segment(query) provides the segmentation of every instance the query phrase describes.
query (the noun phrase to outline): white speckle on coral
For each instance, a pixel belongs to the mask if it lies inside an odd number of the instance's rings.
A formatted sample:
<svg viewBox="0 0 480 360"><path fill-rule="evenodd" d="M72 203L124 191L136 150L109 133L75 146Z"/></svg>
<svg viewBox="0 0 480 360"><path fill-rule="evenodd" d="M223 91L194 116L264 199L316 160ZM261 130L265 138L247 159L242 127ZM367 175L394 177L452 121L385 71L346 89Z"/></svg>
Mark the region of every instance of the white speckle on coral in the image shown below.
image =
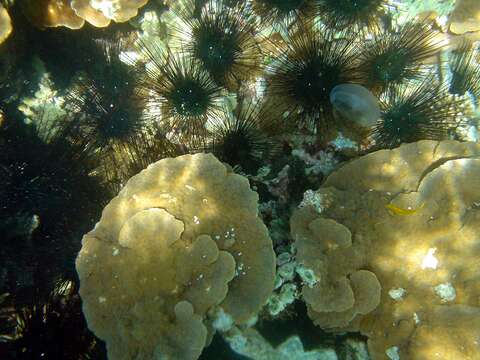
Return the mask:
<svg viewBox="0 0 480 360"><path fill-rule="evenodd" d="M392 360L400 360L399 349L397 346L393 346L389 348L388 348L385 352L388 358Z"/></svg>
<svg viewBox="0 0 480 360"><path fill-rule="evenodd" d="M319 193L312 190L307 190L304 194L304 198L298 206L300 208L308 206L312 206L318 214L322 213L325 209L328 204L328 202L323 195Z"/></svg>
<svg viewBox="0 0 480 360"><path fill-rule="evenodd" d="M200 225L200 221L198 217L196 216L193 217L193 222L198 225L199 223Z"/></svg>
<svg viewBox="0 0 480 360"><path fill-rule="evenodd" d="M186 188L191 191L195 191L196 189L193 187L187 184L186 183L185 188Z"/></svg>
<svg viewBox="0 0 480 360"><path fill-rule="evenodd" d="M423 270L427 269L431 269L435 270L437 268L438 264L438 260L434 255L437 249L435 248L430 248L424 258L423 258L421 267Z"/></svg>
<svg viewBox="0 0 480 360"><path fill-rule="evenodd" d="M388 293L390 297L396 301L398 301L402 300L406 293L406 290L402 288L398 288L394 289L390 289Z"/></svg>
<svg viewBox="0 0 480 360"><path fill-rule="evenodd" d="M115 247L114 246L112 254L113 256L117 256L119 253L119 249Z"/></svg>
<svg viewBox="0 0 480 360"><path fill-rule="evenodd" d="M105 303L107 301L106 297L100 296L98 299L99 303Z"/></svg>
<svg viewBox="0 0 480 360"><path fill-rule="evenodd" d="M417 313L415 313L414 312L413 317L415 324L419 324L420 323L420 319Z"/></svg>
<svg viewBox="0 0 480 360"><path fill-rule="evenodd" d="M449 302L455 300L456 296L456 291L452 284L448 282L449 283L446 283L440 284L434 287L434 290L436 294L440 297L442 302Z"/></svg>

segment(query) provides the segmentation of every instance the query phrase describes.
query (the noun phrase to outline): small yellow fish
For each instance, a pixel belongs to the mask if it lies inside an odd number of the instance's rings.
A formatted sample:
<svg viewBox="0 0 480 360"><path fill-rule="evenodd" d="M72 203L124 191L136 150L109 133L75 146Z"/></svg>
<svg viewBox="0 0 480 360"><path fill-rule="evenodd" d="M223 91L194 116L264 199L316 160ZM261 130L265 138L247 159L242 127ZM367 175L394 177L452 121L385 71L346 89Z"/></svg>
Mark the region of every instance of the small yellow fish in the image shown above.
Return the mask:
<svg viewBox="0 0 480 360"><path fill-rule="evenodd" d="M401 208L393 204L389 203L390 204L385 205L386 208L396 215L400 215L404 216L411 215L415 213L424 207L425 203L422 203L419 207L415 209L407 208L408 209Z"/></svg>

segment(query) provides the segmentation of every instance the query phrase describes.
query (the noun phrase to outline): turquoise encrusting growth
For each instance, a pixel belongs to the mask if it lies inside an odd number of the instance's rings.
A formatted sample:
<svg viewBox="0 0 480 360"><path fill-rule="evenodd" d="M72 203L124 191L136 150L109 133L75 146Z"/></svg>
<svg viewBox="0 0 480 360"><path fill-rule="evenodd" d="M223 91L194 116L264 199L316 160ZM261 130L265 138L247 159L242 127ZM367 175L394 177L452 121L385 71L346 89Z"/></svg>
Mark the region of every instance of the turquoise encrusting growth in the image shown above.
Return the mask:
<svg viewBox="0 0 480 360"><path fill-rule="evenodd" d="M474 360L479 352L475 334L480 325L476 264L480 189L478 185L480 124L480 4L474 0L0 0L0 355L1 359L197 360Z"/></svg>

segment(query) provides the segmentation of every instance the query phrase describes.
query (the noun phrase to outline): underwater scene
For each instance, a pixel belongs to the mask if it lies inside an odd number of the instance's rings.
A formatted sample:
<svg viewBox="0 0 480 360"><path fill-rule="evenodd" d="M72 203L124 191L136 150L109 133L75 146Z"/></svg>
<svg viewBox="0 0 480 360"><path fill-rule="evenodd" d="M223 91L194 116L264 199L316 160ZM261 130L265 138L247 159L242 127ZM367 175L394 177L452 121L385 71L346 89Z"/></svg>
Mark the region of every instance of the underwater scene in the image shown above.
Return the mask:
<svg viewBox="0 0 480 360"><path fill-rule="evenodd" d="M480 360L480 0L0 0L0 360Z"/></svg>

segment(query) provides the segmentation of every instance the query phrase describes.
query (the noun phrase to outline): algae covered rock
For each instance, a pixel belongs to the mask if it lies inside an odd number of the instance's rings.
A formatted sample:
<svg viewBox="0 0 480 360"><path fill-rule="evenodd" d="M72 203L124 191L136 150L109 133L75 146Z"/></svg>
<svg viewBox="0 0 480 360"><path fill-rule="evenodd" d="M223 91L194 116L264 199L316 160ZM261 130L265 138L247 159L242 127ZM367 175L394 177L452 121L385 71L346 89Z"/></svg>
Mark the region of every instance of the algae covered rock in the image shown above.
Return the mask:
<svg viewBox="0 0 480 360"><path fill-rule="evenodd" d="M212 155L198 154L165 159L153 164L129 180L118 196L106 206L96 227L84 236L81 250L76 261L84 312L89 326L95 334L106 342L110 359L197 359L211 334L207 328L207 312L218 309L238 324L245 323L256 315L272 291L275 274L275 257L267 229L257 215L257 194L251 190L247 179L231 172Z"/></svg>
<svg viewBox="0 0 480 360"><path fill-rule="evenodd" d="M381 150L352 161L330 175L316 194L326 204L319 211L310 205L297 210L291 219L292 231L298 249L297 261L312 269L318 281L313 287L305 286L302 293L312 319L320 327L334 331L355 330L369 337L369 349L373 359L477 359L480 352L478 337L480 314L480 266L478 262L480 219L480 144L451 141L421 141L390 150Z"/></svg>

